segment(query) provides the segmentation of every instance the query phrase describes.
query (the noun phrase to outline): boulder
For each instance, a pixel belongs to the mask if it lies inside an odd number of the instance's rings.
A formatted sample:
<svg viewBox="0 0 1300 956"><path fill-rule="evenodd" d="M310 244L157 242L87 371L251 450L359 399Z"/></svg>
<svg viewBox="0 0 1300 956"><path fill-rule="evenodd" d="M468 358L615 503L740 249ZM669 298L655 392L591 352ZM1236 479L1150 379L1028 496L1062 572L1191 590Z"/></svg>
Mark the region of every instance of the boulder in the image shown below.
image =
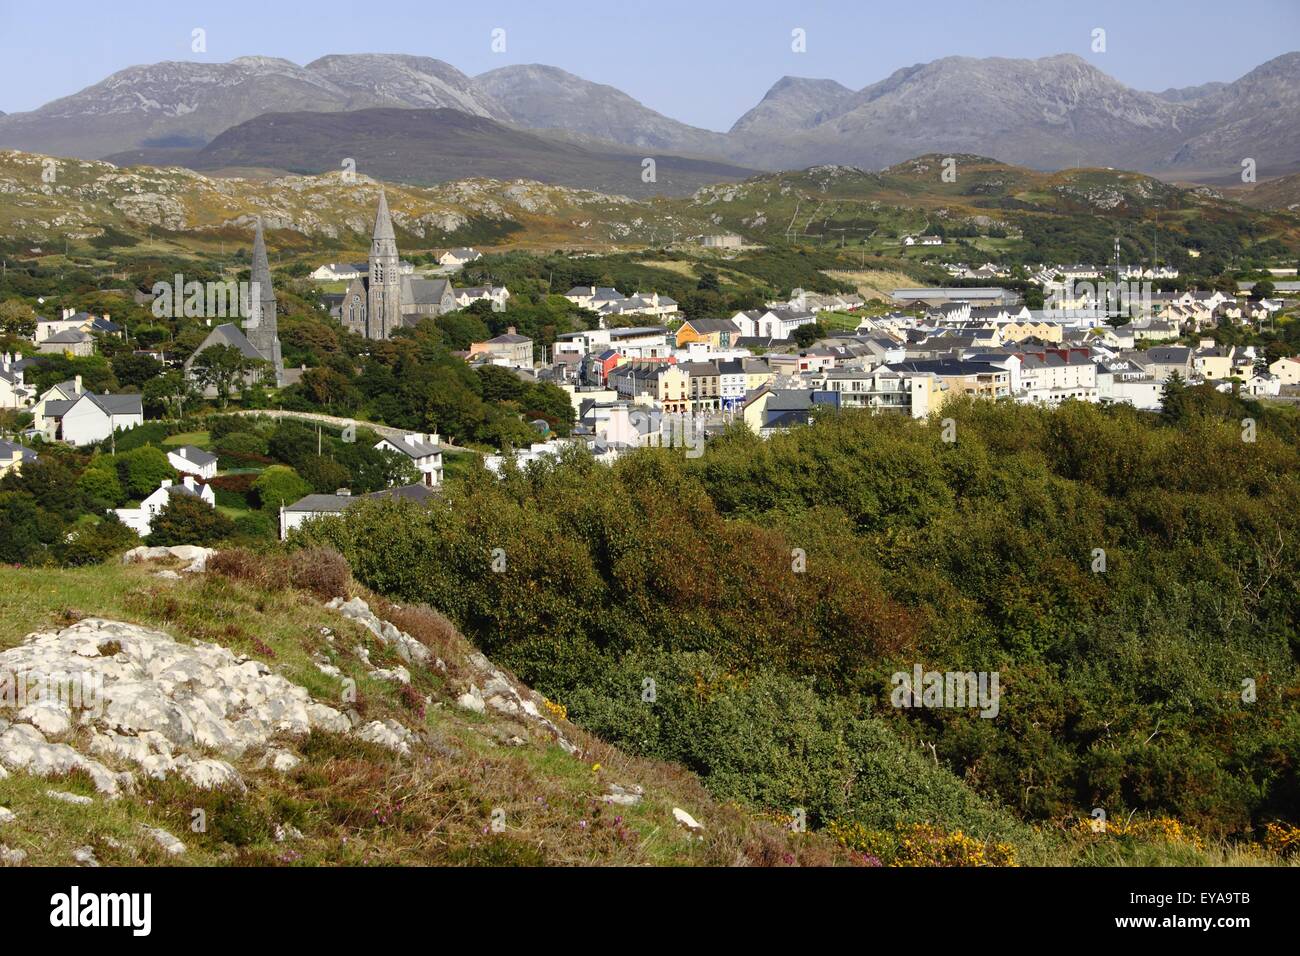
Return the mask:
<svg viewBox="0 0 1300 956"><path fill-rule="evenodd" d="M676 821L691 831L701 831L705 828L683 809L675 807L671 810Z"/></svg>
<svg viewBox="0 0 1300 956"><path fill-rule="evenodd" d="M147 835L154 839L163 850L170 855L175 856L183 855L186 851L185 845L176 837L164 829L142 825L141 830Z"/></svg>

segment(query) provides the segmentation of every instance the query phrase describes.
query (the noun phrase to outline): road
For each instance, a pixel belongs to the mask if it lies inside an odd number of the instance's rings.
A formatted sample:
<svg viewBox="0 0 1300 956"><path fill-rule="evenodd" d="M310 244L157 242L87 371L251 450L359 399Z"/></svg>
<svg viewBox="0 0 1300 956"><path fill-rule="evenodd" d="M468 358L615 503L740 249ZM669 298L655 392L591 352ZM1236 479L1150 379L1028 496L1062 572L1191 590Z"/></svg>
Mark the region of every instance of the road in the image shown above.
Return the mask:
<svg viewBox="0 0 1300 956"><path fill-rule="evenodd" d="M394 441L409 433L408 431L367 421L328 415L323 413L302 412L271 409L253 409L251 410L231 410L229 414L306 420L341 429L351 424L356 426L370 429L381 437ZM454 445L440 439L440 447L446 452L466 452L481 454L477 450Z"/></svg>

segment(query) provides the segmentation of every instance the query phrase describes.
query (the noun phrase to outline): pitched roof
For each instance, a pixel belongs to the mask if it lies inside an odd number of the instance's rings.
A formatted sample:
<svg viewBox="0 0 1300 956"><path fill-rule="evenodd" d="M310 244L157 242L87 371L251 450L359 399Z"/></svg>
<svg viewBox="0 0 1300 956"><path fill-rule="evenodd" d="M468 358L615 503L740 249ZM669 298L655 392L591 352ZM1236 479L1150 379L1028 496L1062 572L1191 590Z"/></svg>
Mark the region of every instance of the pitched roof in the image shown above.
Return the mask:
<svg viewBox="0 0 1300 956"><path fill-rule="evenodd" d="M386 438L381 440L380 444L385 443L411 458L416 459L439 454L442 448L438 445L421 440L411 441L404 436L397 438Z"/></svg>
<svg viewBox="0 0 1300 956"><path fill-rule="evenodd" d="M79 329L69 329L54 334L44 339L42 344L50 343L61 344L80 344L94 339L89 334Z"/></svg>
<svg viewBox="0 0 1300 956"><path fill-rule="evenodd" d="M187 366L204 350L215 345L224 345L237 348L245 358L253 359L268 360L248 339L243 330L233 323L227 323L215 327L196 350L187 362Z"/></svg>
<svg viewBox="0 0 1300 956"><path fill-rule="evenodd" d="M403 305L439 305L442 301L444 293L455 291L447 279L424 279L404 274L401 279Z"/></svg>
<svg viewBox="0 0 1300 956"><path fill-rule="evenodd" d="M16 457L23 461L37 460L38 456L36 452L20 444L3 440L0 440L0 457L8 458Z"/></svg>
<svg viewBox="0 0 1300 956"><path fill-rule="evenodd" d="M218 461L218 456L192 445L186 445L173 450L175 453L185 460L201 467Z"/></svg>
<svg viewBox="0 0 1300 956"><path fill-rule="evenodd" d="M701 333L722 332L722 331L735 333L739 331L738 326L730 319L689 319L682 325L689 326L695 331Z"/></svg>
<svg viewBox="0 0 1300 956"><path fill-rule="evenodd" d="M99 394L87 393L82 397L93 402L108 414L113 415L143 414L142 401L142 395L138 393L116 394Z"/></svg>
<svg viewBox="0 0 1300 956"><path fill-rule="evenodd" d="M372 499L391 499L423 503L437 496L437 492L421 483L394 487L359 496L331 494L310 494L285 507L285 511L315 513L338 513L362 500Z"/></svg>

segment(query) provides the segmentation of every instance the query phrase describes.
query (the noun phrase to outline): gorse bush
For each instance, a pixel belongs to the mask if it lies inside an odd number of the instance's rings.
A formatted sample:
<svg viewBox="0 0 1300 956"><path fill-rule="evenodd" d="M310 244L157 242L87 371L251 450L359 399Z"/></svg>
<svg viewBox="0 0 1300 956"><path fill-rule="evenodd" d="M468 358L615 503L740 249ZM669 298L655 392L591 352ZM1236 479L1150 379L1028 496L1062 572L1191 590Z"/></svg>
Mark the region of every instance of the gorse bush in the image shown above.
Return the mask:
<svg viewBox="0 0 1300 956"><path fill-rule="evenodd" d="M345 518L310 525L299 540L332 545L344 554L358 580L383 594L439 608L472 639L592 729L627 747L687 763L720 793L821 820L848 818L888 832L899 822L930 822L984 840L1011 832L1007 810L1024 821L1050 821L1093 807L1178 817L1210 836L1259 835L1269 820L1296 822L1300 813L1299 570L1296 561L1300 468L1292 413L1260 409L1255 442L1241 437L1245 406L1197 401L1176 424L1128 409L1069 404L1056 411L990 402L953 402L957 441L944 442L940 425L848 411L762 442L739 426L711 442L703 458L687 460L667 450L642 450L607 468L578 453L497 480L479 469L426 509L390 502L361 503ZM995 720L967 709L893 708L890 676L915 664L931 671L998 671L1002 696ZM640 699L644 679L655 680L656 703Z"/></svg>

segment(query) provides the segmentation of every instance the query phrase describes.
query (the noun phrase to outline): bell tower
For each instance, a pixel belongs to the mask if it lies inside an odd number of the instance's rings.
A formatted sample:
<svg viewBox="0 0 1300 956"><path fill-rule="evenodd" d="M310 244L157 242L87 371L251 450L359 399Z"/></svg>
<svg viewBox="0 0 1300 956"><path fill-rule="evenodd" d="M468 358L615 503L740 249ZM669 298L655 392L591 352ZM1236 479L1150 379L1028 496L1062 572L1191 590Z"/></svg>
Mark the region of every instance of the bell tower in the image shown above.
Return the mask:
<svg viewBox="0 0 1300 956"><path fill-rule="evenodd" d="M386 339L402 324L401 301L401 281L398 250L385 193L381 190L370 252L367 297L367 337L373 339Z"/></svg>

